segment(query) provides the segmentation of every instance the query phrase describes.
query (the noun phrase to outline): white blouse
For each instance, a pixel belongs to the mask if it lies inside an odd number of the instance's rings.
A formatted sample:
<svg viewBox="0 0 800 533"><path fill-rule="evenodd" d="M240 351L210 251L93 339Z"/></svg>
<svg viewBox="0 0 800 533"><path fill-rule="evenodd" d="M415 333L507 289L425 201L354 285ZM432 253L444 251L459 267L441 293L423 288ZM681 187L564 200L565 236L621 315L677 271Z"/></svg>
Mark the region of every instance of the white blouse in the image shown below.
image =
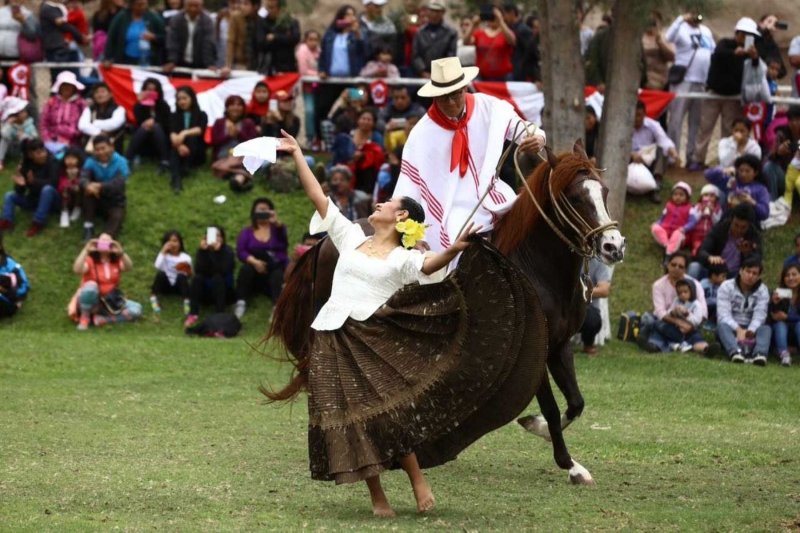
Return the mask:
<svg viewBox="0 0 800 533"><path fill-rule="evenodd" d="M340 253L333 277L331 296L319 312L311 327L316 330L334 330L340 328L348 317L361 321L370 317L398 290L408 284L416 282L423 284L441 281L447 272L444 268L429 276L421 272L426 255L416 250L407 250L398 246L385 258L369 257L356 249L368 239L359 224L350 222L328 198L328 211L324 219L316 211L310 222L309 233L314 234L325 231Z"/></svg>
<svg viewBox="0 0 800 533"><path fill-rule="evenodd" d="M177 266L182 263L187 263L191 268L192 262L192 258L185 252L180 252L178 255L166 254L159 252L155 261L154 265L156 269L165 272L170 284L174 286L176 282L178 274Z"/></svg>

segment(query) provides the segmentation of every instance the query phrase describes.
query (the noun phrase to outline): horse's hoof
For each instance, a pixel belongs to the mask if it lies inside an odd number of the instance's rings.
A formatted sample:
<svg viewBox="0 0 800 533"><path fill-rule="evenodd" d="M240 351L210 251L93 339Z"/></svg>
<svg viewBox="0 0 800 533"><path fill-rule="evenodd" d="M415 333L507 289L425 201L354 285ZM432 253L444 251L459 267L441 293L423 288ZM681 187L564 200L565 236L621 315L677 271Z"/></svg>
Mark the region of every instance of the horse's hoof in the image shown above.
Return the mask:
<svg viewBox="0 0 800 533"><path fill-rule="evenodd" d="M594 485L595 482L589 471L577 462L573 460L574 465L569 471L569 479L572 484L577 485Z"/></svg>
<svg viewBox="0 0 800 533"><path fill-rule="evenodd" d="M547 421L540 415L530 415L517 419L517 422L527 431L544 439L549 442L551 440Z"/></svg>

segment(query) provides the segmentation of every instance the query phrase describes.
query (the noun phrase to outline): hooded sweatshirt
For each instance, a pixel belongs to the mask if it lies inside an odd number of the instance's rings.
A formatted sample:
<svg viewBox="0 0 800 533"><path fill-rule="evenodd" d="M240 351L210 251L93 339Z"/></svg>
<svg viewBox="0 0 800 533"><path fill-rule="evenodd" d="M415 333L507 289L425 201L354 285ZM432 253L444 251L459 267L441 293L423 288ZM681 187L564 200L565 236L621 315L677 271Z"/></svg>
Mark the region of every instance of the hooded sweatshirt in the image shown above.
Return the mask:
<svg viewBox="0 0 800 533"><path fill-rule="evenodd" d="M41 113L40 126L43 142L54 141L70 144L79 144L81 136L78 126L79 119L87 105L85 100L76 93L69 100L65 101L58 95L51 96L45 105Z"/></svg>

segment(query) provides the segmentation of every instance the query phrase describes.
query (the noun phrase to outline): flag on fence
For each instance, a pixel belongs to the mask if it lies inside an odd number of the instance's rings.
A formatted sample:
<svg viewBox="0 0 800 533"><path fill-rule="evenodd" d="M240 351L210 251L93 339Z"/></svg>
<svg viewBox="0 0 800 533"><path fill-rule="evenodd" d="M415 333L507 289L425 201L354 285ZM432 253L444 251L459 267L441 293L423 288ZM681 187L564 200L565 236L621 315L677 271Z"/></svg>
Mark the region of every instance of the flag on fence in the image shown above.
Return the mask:
<svg viewBox="0 0 800 533"><path fill-rule="evenodd" d="M103 79L109 86L116 102L126 109L129 120L133 120L133 108L138 99L143 82L148 78L154 78L160 81L163 89L165 101L174 110L176 89L183 86L190 86L196 91L199 106L208 116L209 127L216 120L224 115L224 100L231 95L240 95L246 103L250 100L254 86L260 81L266 81L271 93L280 90L285 90L291 93L299 78L298 73L284 74L271 77L253 76L225 79L209 79L193 80L189 78L169 77L159 73L135 68L112 67L106 68L101 67L100 72Z"/></svg>
<svg viewBox="0 0 800 533"><path fill-rule="evenodd" d="M541 124L541 114L545 104L544 95L533 82L490 82L474 81L473 85L477 91L497 97L510 102L522 117L537 124ZM648 90L639 90L639 97L646 105L647 115L652 118L657 119L665 110L674 97L674 93L664 91ZM598 117L602 117L602 111L604 96L592 86L587 86L584 90L585 104L594 108Z"/></svg>

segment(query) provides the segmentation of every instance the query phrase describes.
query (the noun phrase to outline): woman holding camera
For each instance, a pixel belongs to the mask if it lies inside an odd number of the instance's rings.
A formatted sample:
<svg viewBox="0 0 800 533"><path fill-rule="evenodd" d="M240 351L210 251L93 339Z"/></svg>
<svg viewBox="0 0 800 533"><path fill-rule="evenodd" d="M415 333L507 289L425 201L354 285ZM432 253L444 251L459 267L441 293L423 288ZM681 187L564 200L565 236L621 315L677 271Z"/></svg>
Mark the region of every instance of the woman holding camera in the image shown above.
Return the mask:
<svg viewBox="0 0 800 533"><path fill-rule="evenodd" d="M476 45L476 65L480 70L480 79L486 81L509 81L513 70L511 59L516 45L516 37L513 31L507 25L499 8L488 5L481 7L480 15L474 17L472 23L472 30L464 36L464 45Z"/></svg>
<svg viewBox="0 0 800 533"><path fill-rule="evenodd" d="M233 277L235 266L234 251L227 245L224 229L219 226L210 226L201 240L195 257L194 268L194 276L190 285L190 312L184 323L185 329L193 326L198 320L199 308L202 303L213 303L216 314L224 312L226 304L233 302L234 298L234 290Z"/></svg>
<svg viewBox="0 0 800 533"><path fill-rule="evenodd" d="M74 261L73 271L82 276L80 287L68 305L68 312L71 318L78 321L77 330L86 331L91 323L98 327L111 323L136 320L141 316L142 308L139 303L126 298L119 288L121 274L131 269L134 265L119 243L106 233L102 233L98 238L89 240Z"/></svg>
<svg viewBox="0 0 800 533"><path fill-rule="evenodd" d="M792 360L788 347L790 335L800 347L800 265L790 264L782 269L779 286L772 294L769 305L769 314L775 348L781 361L782 366L791 366Z"/></svg>
<svg viewBox="0 0 800 533"><path fill-rule="evenodd" d="M245 314L247 298L255 294L266 294L272 301L276 301L281 292L285 270L288 262L288 238L286 226L280 221L275 211L273 202L269 198L263 197L253 201L250 213L251 225L240 232L237 241L237 256L242 263L237 280L236 290L237 300L234 311L238 319Z"/></svg>

